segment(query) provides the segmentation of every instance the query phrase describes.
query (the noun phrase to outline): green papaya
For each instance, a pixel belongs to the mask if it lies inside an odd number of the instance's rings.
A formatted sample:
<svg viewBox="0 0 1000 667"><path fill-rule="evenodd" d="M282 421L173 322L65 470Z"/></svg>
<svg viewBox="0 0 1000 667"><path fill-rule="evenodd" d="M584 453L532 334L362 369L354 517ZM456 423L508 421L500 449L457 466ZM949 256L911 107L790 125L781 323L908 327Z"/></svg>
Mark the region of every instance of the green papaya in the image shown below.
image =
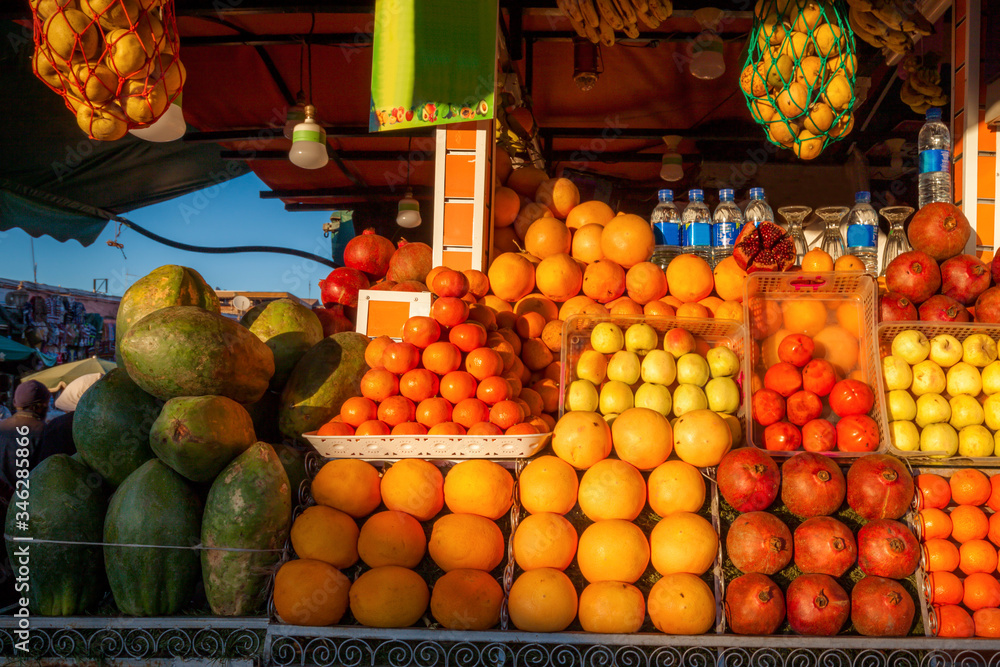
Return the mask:
<svg viewBox="0 0 1000 667"><path fill-rule="evenodd" d="M120 344L131 327L145 316L161 308L172 306L196 306L214 313L220 313L219 298L198 272L190 268L174 265L166 265L155 269L135 282L124 294L119 304L116 321L116 360L120 367L123 362L120 352Z"/></svg>
<svg viewBox="0 0 1000 667"><path fill-rule="evenodd" d="M274 447L289 479L293 506L300 503L300 491L302 484L308 477L305 461L305 452L292 445L284 444L279 444Z"/></svg>
<svg viewBox="0 0 1000 667"><path fill-rule="evenodd" d="M232 460L256 441L251 416L241 404L223 396L174 397L165 403L150 432L150 445L154 453L166 464L189 480L196 482L211 481Z"/></svg>
<svg viewBox="0 0 1000 667"><path fill-rule="evenodd" d="M121 367L110 371L87 390L80 399L73 417L72 432L74 443L84 462L96 471L113 486L117 486L142 464L155 456L150 447L149 435L151 427L161 410L162 402L141 389Z"/></svg>
<svg viewBox="0 0 1000 667"><path fill-rule="evenodd" d="M266 583L272 567L277 563L289 533L292 506L288 478L275 450L267 443L257 442L236 458L218 475L209 492L203 516L201 538L204 549L201 553L202 574L207 598L214 614L225 616L244 616L258 611L265 601ZM214 549L210 547L257 550L261 551L234 551Z"/></svg>
<svg viewBox="0 0 1000 667"><path fill-rule="evenodd" d="M122 341L121 347L126 369L135 382L147 392L164 400L182 396L220 395L244 404L253 403L262 397L274 372L274 359L270 348L238 322L193 306L175 306L157 310L133 325Z"/></svg>
<svg viewBox="0 0 1000 667"><path fill-rule="evenodd" d="M30 613L43 616L73 616L81 614L101 600L107 588L101 556L102 528L108 501L102 478L86 465L65 454L56 454L45 459L35 467L27 478L26 499L15 493L7 510L5 532L11 539L6 544L18 597L27 596ZM57 540L94 543L90 546L19 541L18 537L38 540Z"/></svg>
<svg viewBox="0 0 1000 667"><path fill-rule="evenodd" d="M142 465L122 483L112 496L104 525L104 556L107 576L116 604L122 613L133 616L160 616L178 613L191 600L200 579L199 552L189 548L159 548L111 545L154 545L178 547L194 547L199 543L202 512L201 502L188 482L159 459L154 459Z"/></svg>
<svg viewBox="0 0 1000 667"><path fill-rule="evenodd" d="M323 339L303 356L296 366L283 391L279 408L279 428L285 437L295 440L302 440L302 433L314 431L338 414L344 401L349 398L360 394L360 379L369 368L363 355L370 339L362 334L354 332L341 332Z"/></svg>
<svg viewBox="0 0 1000 667"><path fill-rule="evenodd" d="M319 319L313 311L300 303L285 298L257 305L248 311L240 321L245 326L270 348L274 354L275 372L270 383L270 388L274 391L281 391L298 361L306 352L323 338L323 328Z"/></svg>

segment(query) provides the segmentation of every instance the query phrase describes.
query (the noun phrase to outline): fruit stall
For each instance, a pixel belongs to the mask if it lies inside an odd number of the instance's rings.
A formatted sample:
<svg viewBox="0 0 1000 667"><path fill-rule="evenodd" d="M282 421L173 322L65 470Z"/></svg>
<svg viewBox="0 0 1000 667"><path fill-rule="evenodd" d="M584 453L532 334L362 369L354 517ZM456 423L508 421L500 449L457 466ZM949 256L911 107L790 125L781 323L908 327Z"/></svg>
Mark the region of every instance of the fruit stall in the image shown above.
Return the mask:
<svg viewBox="0 0 1000 667"><path fill-rule="evenodd" d="M469 104L379 108L374 77L346 66L361 53L377 68L393 56L345 12L314 10L306 36L293 11L221 9L215 26L187 2L31 2L32 72L80 131L110 146L189 119L189 144L221 143L225 160L246 162L292 210L355 210L366 225L343 249L343 265L309 276L322 290L317 308L279 298L228 318L197 266L162 265L128 286L117 313L114 368L82 395L72 423L77 454L49 456L26 475L7 508L4 538L20 596L0 623L0 655L42 660L217 661L273 665L828 664L884 665L993 664L1000 643L1000 261L992 258L994 204L987 186L995 128L964 113L987 103L986 47L972 29L997 16L976 4L760 0L755 6L720 10L662 0L501 2L495 86ZM268 121L270 134L245 131L258 107L233 105L233 82L206 75L208 47L253 50L271 74L296 62L312 103ZM358 99L338 105L332 78L312 78L312 44L337 48ZM667 71L648 75L688 109L657 109L641 86L650 62ZM623 122L613 104L578 121L588 92L601 85L633 115ZM555 77L556 55L574 66L573 86ZM371 115L370 146L350 122ZM902 128L885 119L900 108L909 116ZM409 124L456 120L429 131ZM379 4L356 11L376 21ZM322 129L316 108L332 109Z"/></svg>

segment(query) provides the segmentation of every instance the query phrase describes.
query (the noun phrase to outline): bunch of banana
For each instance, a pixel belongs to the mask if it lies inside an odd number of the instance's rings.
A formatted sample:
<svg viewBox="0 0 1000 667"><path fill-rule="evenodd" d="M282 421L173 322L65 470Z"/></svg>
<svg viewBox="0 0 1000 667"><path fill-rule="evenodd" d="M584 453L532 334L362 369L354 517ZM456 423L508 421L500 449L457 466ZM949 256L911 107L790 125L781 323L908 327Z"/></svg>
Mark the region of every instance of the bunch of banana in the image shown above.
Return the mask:
<svg viewBox="0 0 1000 667"><path fill-rule="evenodd" d="M914 43L913 35L930 36L933 32L933 26L914 6L909 0L847 0L850 6L849 20L853 30L860 39L877 48L885 48L894 53L904 55L912 52Z"/></svg>
<svg viewBox="0 0 1000 667"><path fill-rule="evenodd" d="M902 63L904 68L909 74L908 78L904 81L900 91L900 99L916 113L923 114L931 107L940 107L946 105L949 98L940 85L940 75L937 65L939 58L938 54L929 54L923 58L912 56L907 57Z"/></svg>
<svg viewBox="0 0 1000 667"><path fill-rule="evenodd" d="M673 7L671 0L557 0L558 7L570 22L578 35L593 42L611 46L615 43L615 31L622 31L628 38L635 39L639 37L639 23L651 29L655 29L672 14Z"/></svg>

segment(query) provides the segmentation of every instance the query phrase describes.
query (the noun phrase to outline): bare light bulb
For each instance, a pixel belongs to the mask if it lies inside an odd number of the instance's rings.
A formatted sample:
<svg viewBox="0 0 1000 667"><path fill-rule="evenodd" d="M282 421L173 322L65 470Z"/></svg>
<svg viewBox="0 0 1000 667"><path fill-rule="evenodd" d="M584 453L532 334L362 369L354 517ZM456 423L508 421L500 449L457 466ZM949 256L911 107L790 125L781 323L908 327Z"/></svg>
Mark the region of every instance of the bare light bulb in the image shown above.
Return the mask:
<svg viewBox="0 0 1000 667"><path fill-rule="evenodd" d="M412 191L408 190L404 198L399 201L397 217L396 221L398 226L405 228L414 228L420 225L422 220L419 209L419 202L412 196Z"/></svg>
<svg viewBox="0 0 1000 667"><path fill-rule="evenodd" d="M302 168L309 169L318 169L324 167L328 162L328 157L325 131L314 119L316 108L312 105L305 105L305 120L295 126L293 134L293 143L288 157L292 163Z"/></svg>
<svg viewBox="0 0 1000 667"><path fill-rule="evenodd" d="M725 71L725 63L723 53L723 43L720 37L712 30L703 30L691 44L691 57L689 68L692 75L699 79L708 80L719 78Z"/></svg>
<svg viewBox="0 0 1000 667"><path fill-rule="evenodd" d="M187 128L183 113L179 95L175 100L155 122L147 127L130 130L130 134L146 141L159 143L174 141L184 136Z"/></svg>

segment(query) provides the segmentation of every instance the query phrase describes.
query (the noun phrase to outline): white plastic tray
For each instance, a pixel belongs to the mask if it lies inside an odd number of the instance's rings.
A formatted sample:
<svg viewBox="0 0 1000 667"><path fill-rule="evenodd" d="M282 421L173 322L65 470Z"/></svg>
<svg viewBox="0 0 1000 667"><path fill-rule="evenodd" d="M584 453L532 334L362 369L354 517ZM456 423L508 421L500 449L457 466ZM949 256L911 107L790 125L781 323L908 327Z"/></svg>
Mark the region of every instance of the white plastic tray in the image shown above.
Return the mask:
<svg viewBox="0 0 1000 667"><path fill-rule="evenodd" d="M512 436L453 436L433 435L361 436L318 436L313 432L302 435L323 458L338 458L392 459L409 458L428 458L451 459L474 458L526 458L538 453L547 443L552 433Z"/></svg>

